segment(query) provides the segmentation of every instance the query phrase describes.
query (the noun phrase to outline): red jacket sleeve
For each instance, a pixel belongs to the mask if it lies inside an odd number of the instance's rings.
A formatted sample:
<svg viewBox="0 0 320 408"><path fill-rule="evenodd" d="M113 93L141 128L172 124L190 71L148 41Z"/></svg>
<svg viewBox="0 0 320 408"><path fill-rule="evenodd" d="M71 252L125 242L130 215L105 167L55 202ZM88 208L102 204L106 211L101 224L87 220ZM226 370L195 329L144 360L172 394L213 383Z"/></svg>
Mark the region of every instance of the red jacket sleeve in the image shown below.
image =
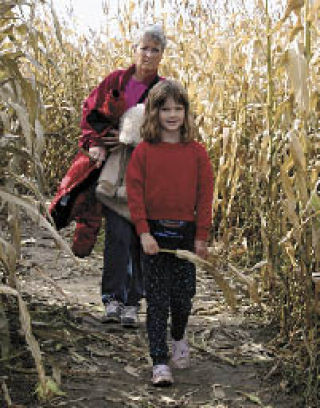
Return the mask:
<svg viewBox="0 0 320 408"><path fill-rule="evenodd" d="M196 212L196 239L201 240L205 240L208 238L208 234L212 224L212 212L213 190L213 174L211 162L209 157L204 147L199 144L198 153L198 192Z"/></svg>
<svg viewBox="0 0 320 408"><path fill-rule="evenodd" d="M100 138L106 134L110 130L109 128L105 129L102 133L97 133L90 125L87 121L87 117L91 110L97 108L101 107L104 101L106 95L110 90L116 86L118 80L123 70L118 70L113 72L104 79L90 94L83 104L82 115L80 126L82 130L82 135L79 141L79 146L87 149L92 146L101 145Z"/></svg>
<svg viewBox="0 0 320 408"><path fill-rule="evenodd" d="M134 150L127 168L126 179L126 184L128 200L128 204L132 221L135 225L136 229L138 235L145 232L149 232L149 226L148 226L146 210L144 199L145 181L145 166L146 144L142 142Z"/></svg>

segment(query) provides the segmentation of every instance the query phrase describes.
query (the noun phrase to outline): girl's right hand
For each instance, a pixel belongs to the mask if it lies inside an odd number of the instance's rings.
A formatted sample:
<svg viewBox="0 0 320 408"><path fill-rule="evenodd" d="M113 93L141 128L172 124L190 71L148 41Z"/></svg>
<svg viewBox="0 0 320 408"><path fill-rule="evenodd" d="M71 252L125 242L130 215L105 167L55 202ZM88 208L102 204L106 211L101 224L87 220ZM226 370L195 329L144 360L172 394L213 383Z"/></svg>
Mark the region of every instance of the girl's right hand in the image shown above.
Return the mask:
<svg viewBox="0 0 320 408"><path fill-rule="evenodd" d="M202 258L205 259L208 257L208 253L207 242L205 241L199 240L195 240L195 251L196 255L197 255Z"/></svg>
<svg viewBox="0 0 320 408"><path fill-rule="evenodd" d="M153 236L149 233L143 233L140 235L141 243L144 253L148 255L154 255L158 253L159 251L159 247L157 242Z"/></svg>

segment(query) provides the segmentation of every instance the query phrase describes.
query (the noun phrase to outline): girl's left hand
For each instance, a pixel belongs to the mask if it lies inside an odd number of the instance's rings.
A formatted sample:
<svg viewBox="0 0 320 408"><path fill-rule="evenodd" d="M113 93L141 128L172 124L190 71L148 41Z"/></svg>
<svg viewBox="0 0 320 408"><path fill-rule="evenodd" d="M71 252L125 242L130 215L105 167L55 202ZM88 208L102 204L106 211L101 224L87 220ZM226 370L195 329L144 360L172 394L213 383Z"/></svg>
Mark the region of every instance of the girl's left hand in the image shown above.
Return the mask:
<svg viewBox="0 0 320 408"><path fill-rule="evenodd" d="M204 259L206 259L208 255L207 242L205 241L199 240L195 240L195 254Z"/></svg>

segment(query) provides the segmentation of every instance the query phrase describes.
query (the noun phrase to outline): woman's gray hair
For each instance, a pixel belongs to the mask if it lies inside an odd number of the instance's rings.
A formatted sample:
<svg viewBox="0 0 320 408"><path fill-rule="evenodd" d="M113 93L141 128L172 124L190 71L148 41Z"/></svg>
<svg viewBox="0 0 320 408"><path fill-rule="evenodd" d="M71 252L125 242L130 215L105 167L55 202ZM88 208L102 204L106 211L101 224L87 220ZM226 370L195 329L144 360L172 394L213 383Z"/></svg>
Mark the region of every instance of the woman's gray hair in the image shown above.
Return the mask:
<svg viewBox="0 0 320 408"><path fill-rule="evenodd" d="M167 43L166 37L162 28L159 24L155 24L153 25L149 25L140 30L137 36L136 37L135 45L138 45L142 39L146 37L146 36L151 38L156 42L160 44L162 50L163 52L165 48Z"/></svg>

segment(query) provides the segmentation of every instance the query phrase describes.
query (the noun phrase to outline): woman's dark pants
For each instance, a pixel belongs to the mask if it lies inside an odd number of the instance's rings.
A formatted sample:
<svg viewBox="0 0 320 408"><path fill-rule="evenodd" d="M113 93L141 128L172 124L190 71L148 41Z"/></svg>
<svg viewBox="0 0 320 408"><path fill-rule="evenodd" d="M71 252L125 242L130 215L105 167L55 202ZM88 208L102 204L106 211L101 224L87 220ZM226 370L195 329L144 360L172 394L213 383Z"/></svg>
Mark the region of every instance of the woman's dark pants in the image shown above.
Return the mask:
<svg viewBox="0 0 320 408"><path fill-rule="evenodd" d="M111 210L105 207L104 214L106 218L105 231L105 240L104 265L102 279L102 300L105 304L112 300L116 300L128 306L137 306L143 294L143 283L140 258L140 242L133 225L123 217Z"/></svg>
<svg viewBox="0 0 320 408"><path fill-rule="evenodd" d="M175 255L166 253L160 253L156 255L143 255L143 265L147 305L147 328L149 340L150 354L154 365L161 364L167 364L168 360L167 331L167 322L170 310L171 312L171 337L175 340L180 340L183 338L192 306L192 298L195 294L196 288L195 265L189 262L178 258ZM194 234L195 232L194 223L187 223L185 227L176 229L172 228L163 227L159 221L149 221L151 233L156 239L161 248L194 250Z"/></svg>

